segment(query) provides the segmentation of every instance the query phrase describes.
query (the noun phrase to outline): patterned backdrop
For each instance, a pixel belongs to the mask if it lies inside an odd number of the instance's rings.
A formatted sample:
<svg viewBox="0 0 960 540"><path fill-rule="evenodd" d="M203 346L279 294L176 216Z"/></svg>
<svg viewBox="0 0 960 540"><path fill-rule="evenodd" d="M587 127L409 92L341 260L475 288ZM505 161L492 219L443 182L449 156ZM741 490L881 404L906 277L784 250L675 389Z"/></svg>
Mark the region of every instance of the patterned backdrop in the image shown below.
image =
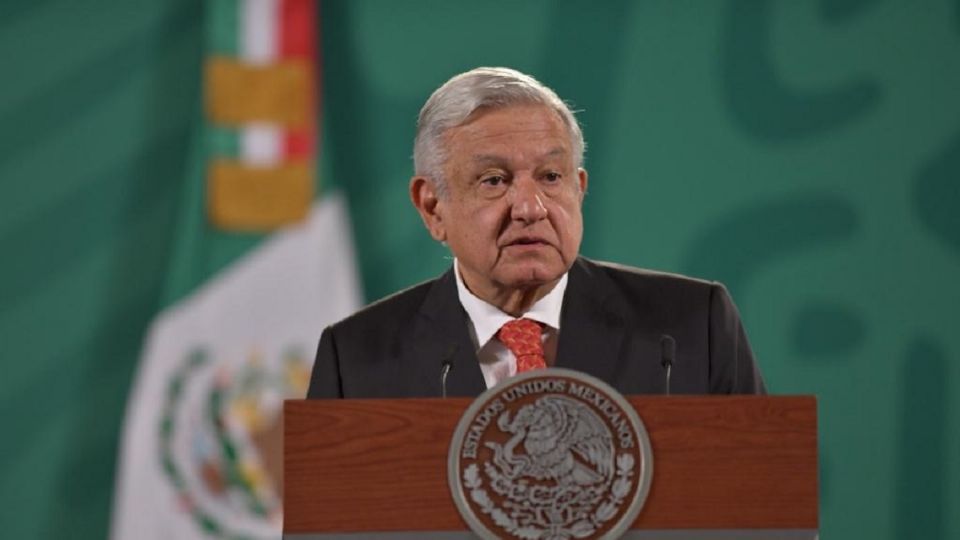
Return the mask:
<svg viewBox="0 0 960 540"><path fill-rule="evenodd" d="M496 1L325 0L321 4L323 119L319 193L339 187L349 201L366 298L372 300L441 272L451 263L447 254L430 240L406 198L416 112L431 90L455 73L480 65L507 65L533 74L574 104L584 127L591 183L585 204L584 255L724 281L737 301L771 392L819 397L822 529L826 538L960 538L960 404L958 390L960 270L960 0ZM0 359L0 406L4 420L0 454L0 535L12 538L103 538L108 526L120 423L146 325L158 311L257 244L261 238L186 226L198 220L190 162L201 101L200 70L204 4L195 0L37 1L0 4ZM186 238L201 235L205 249L185 268L171 264Z"/></svg>

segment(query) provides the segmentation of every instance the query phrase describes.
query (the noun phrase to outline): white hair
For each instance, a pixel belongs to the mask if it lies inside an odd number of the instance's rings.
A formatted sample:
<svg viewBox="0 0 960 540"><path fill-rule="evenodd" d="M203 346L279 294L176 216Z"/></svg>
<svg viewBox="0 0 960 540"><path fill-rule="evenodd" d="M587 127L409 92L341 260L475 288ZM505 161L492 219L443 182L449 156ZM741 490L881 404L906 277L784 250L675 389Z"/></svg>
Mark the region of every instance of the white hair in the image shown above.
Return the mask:
<svg viewBox="0 0 960 540"><path fill-rule="evenodd" d="M569 131L573 152L575 167L582 166L585 145L581 129L570 108L555 92L530 76L510 68L496 67L480 67L455 76L445 83L432 94L420 111L414 145L414 164L415 174L432 178L441 194L446 193L446 184L442 169L444 163L448 157L443 139L445 131L463 124L477 109L496 109L514 105L546 105L557 113Z"/></svg>

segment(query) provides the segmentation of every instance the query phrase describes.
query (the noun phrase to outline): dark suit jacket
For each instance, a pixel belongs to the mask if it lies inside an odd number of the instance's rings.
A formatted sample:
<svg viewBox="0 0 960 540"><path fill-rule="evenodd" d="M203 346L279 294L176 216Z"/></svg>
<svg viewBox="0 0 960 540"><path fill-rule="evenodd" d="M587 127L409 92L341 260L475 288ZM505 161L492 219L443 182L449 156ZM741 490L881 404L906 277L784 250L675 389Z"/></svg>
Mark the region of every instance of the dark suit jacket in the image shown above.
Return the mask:
<svg viewBox="0 0 960 540"><path fill-rule="evenodd" d="M764 385L735 307L722 284L578 258L570 270L562 308L556 367L578 370L600 378L624 394L663 394L666 374L661 364L660 338L667 333L676 340L676 354L671 377L671 392L688 394L765 393ZM445 361L453 362L446 381L448 396L477 396L486 387L468 331L468 317L458 299L455 276L452 269L441 276L377 302L323 331L308 391L308 398L361 398L437 397L441 395L441 368Z"/></svg>

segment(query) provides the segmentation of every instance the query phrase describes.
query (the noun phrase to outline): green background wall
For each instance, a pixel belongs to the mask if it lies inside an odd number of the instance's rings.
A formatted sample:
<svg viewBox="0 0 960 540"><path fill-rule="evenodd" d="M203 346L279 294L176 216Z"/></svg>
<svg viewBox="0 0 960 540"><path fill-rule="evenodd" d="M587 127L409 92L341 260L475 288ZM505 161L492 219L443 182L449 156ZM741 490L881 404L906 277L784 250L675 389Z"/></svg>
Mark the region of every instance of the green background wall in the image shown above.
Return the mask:
<svg viewBox="0 0 960 540"><path fill-rule="evenodd" d="M746 1L537 1L517 2L324 0L321 10L324 122L320 190L343 189L349 198L367 298L373 299L437 274L450 264L446 253L427 237L406 198L414 120L424 98L450 75L480 65L508 65L533 74L576 105L586 133L591 184L585 204L584 255L722 280L734 293L772 393L819 396L822 526L825 538L960 538L960 434L958 305L960 260L960 2L944 0ZM222 234L203 223L198 131L204 6L195 0L39 1L0 3L0 412L0 536L12 538L103 538L107 532L119 429L144 330L154 314L260 241L258 237Z"/></svg>

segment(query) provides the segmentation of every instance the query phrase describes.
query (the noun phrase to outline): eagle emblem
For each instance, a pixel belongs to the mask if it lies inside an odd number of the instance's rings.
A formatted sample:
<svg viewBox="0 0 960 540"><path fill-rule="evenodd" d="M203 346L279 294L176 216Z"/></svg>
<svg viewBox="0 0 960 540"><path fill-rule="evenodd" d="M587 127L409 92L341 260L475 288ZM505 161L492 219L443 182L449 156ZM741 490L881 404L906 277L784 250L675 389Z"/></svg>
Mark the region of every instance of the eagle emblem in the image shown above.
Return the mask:
<svg viewBox="0 0 960 540"><path fill-rule="evenodd" d="M620 395L599 381L569 370L549 369L518 377L480 396L462 420L451 448L450 481L458 507L472 529L484 538L555 539L617 537L634 520L649 487L651 458L649 454L649 442L636 414Z"/></svg>
<svg viewBox="0 0 960 540"><path fill-rule="evenodd" d="M544 396L532 404L523 406L512 419L509 411L502 413L498 419L498 426L501 431L512 434L511 438L503 445L492 442L485 443L494 451L493 464L508 478L531 477L537 480L551 479L559 486L591 486L609 480L613 474L613 444L610 432L596 414L583 404L563 396ZM518 447L522 447L522 452L518 452Z"/></svg>

